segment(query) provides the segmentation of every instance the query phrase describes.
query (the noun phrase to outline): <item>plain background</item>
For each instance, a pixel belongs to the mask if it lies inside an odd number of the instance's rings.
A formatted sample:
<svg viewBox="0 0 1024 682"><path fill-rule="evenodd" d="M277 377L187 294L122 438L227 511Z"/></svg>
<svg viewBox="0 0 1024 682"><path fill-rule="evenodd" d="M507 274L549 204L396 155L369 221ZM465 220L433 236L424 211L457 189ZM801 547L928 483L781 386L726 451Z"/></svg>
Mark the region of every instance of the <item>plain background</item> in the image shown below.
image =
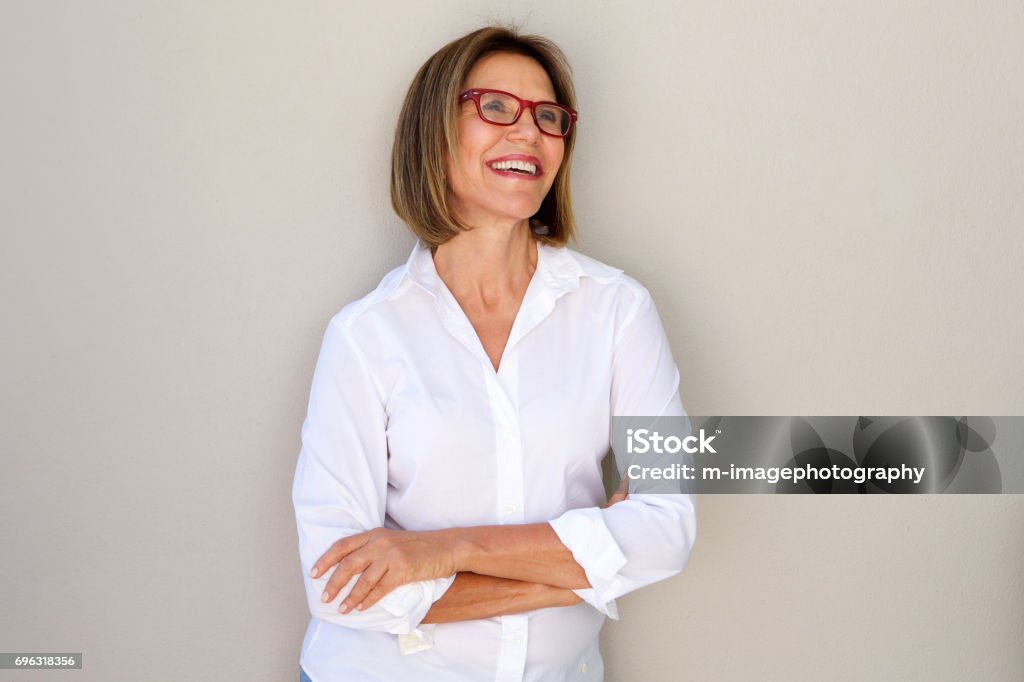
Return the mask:
<svg viewBox="0 0 1024 682"><path fill-rule="evenodd" d="M311 376L326 321L405 258L413 241L390 210L386 185L396 109L415 70L440 45L493 19L516 21L561 43L575 68L581 111L574 183L583 252L626 270L653 291L681 369L683 401L693 414L1024 414L1024 284L1018 271L1024 254L1024 7L1018 2L558 2L314 3L0 0L0 270L3 298L0 512L0 651L85 652L84 671L32 673L32 680L295 680L306 614L289 493ZM1024 496L826 498L739 496L700 499L698 545L685 574L621 600L622 621L606 626L603 641L609 680L1018 680L1024 677ZM25 680L25 674L0 670L0 680Z"/></svg>

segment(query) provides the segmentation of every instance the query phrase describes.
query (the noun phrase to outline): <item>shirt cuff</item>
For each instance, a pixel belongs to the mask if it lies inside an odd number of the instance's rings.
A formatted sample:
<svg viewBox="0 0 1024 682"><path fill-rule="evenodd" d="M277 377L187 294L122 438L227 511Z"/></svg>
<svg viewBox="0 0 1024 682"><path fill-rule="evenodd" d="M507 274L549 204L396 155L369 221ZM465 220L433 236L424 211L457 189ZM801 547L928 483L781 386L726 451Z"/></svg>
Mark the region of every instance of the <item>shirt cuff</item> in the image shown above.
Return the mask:
<svg viewBox="0 0 1024 682"><path fill-rule="evenodd" d="M619 619L614 596L623 592L618 572L626 563L626 558L605 523L600 509L593 507L569 510L549 523L561 541L571 552L574 558L583 569L591 587L572 591L600 612L613 619Z"/></svg>
<svg viewBox="0 0 1024 682"><path fill-rule="evenodd" d="M406 584L395 589L380 600L381 607L401 622L388 631L392 634L398 635L399 652L406 655L433 648L432 636L435 625L421 623L433 604L444 595L455 579L453 575L445 578Z"/></svg>

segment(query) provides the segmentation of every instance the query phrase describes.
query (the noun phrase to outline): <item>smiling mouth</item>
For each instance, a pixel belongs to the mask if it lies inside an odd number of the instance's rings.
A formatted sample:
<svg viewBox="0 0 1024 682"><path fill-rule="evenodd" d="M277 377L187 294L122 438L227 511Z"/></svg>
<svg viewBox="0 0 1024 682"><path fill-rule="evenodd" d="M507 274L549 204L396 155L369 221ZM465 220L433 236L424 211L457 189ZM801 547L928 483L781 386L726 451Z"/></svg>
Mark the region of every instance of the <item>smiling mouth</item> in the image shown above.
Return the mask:
<svg viewBox="0 0 1024 682"><path fill-rule="evenodd" d="M536 164L527 161L517 160L506 160L504 161L498 161L488 164L491 169L496 171L512 173L529 177L536 177L538 174L538 168Z"/></svg>

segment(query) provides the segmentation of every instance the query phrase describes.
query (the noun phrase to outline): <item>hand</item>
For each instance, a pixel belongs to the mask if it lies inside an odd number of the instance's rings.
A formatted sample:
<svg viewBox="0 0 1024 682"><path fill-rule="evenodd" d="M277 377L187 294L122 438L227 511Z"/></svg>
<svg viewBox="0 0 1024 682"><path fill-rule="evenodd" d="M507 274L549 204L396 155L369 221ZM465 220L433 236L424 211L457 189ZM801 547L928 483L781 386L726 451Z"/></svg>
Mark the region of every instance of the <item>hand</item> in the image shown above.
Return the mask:
<svg viewBox="0 0 1024 682"><path fill-rule="evenodd" d="M573 606L583 601L573 590L537 583L524 583L534 592L534 598L539 600L538 604L533 608L560 607Z"/></svg>
<svg viewBox="0 0 1024 682"><path fill-rule="evenodd" d="M624 478L615 492L609 499L605 508L607 508L617 503L628 499L628 486L629 480L628 478Z"/></svg>
<svg viewBox="0 0 1024 682"><path fill-rule="evenodd" d="M398 586L418 581L446 577L456 573L454 552L443 531L399 531L382 528L372 530L344 538L334 543L315 563L310 576L316 578L324 574L329 567L338 564L322 596L324 602L331 602L355 574L362 573L340 607L340 613L346 613L354 607L361 611L370 607Z"/></svg>
<svg viewBox="0 0 1024 682"><path fill-rule="evenodd" d="M561 606L573 606L581 602L583 600L573 591L566 588L552 588L558 591L559 602L556 603Z"/></svg>

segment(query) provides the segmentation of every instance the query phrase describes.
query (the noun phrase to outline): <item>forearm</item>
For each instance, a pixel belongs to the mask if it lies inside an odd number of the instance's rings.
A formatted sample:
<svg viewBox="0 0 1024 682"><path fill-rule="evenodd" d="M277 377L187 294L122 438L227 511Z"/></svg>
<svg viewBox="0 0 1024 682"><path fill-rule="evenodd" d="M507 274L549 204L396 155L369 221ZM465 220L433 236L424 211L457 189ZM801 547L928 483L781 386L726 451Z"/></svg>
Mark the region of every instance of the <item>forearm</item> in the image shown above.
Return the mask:
<svg viewBox="0 0 1024 682"><path fill-rule="evenodd" d="M569 589L583 589L591 586L583 570L547 522L519 525L485 526L451 529L458 570L484 575L542 584Z"/></svg>
<svg viewBox="0 0 1024 682"><path fill-rule="evenodd" d="M443 623L487 618L520 613L542 608L573 605L581 601L571 590L538 583L534 583L467 572L460 572L444 595L432 605L422 623Z"/></svg>

